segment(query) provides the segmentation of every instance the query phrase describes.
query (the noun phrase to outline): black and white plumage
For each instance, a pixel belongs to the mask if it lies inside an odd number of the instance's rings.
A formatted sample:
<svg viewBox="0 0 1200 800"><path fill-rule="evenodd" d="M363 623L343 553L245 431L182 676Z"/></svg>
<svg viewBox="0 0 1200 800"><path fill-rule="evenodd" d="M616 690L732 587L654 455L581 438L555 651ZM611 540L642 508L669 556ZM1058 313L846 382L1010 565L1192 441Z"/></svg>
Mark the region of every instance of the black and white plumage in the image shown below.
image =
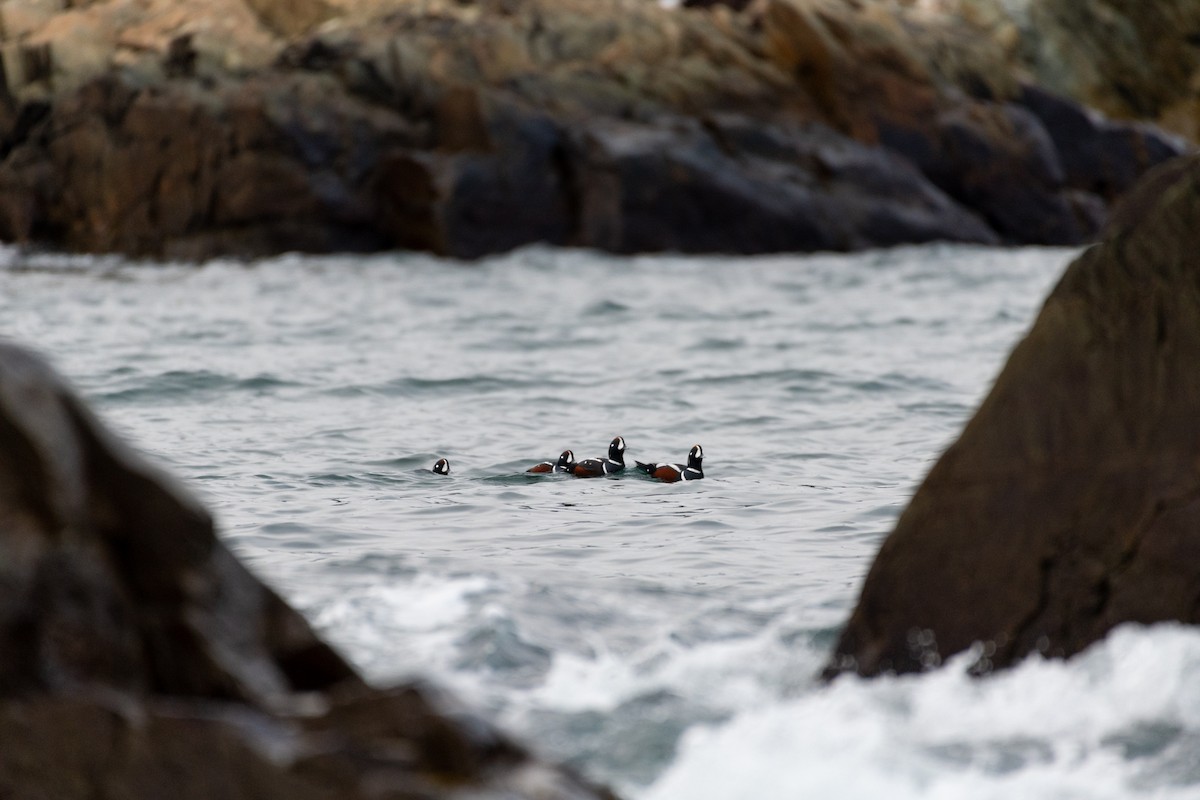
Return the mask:
<svg viewBox="0 0 1200 800"><path fill-rule="evenodd" d="M575 465L575 457L573 451L568 449L563 451L556 462L545 461L537 464L527 470L528 473L573 473Z"/></svg>
<svg viewBox="0 0 1200 800"><path fill-rule="evenodd" d="M687 465L671 463L646 463L635 461L636 468L659 480L666 482L673 482L702 479L704 475L702 467L703 453L701 446L697 444L693 446L689 452Z"/></svg>
<svg viewBox="0 0 1200 800"><path fill-rule="evenodd" d="M442 475L448 475L450 470L448 460L444 458L439 458L430 470L435 474Z"/></svg>
<svg viewBox="0 0 1200 800"><path fill-rule="evenodd" d="M574 474L578 477L600 477L621 472L625 469L624 456L626 446L622 437L618 436L613 439L609 446L607 457L602 458L588 459L577 463L574 468Z"/></svg>

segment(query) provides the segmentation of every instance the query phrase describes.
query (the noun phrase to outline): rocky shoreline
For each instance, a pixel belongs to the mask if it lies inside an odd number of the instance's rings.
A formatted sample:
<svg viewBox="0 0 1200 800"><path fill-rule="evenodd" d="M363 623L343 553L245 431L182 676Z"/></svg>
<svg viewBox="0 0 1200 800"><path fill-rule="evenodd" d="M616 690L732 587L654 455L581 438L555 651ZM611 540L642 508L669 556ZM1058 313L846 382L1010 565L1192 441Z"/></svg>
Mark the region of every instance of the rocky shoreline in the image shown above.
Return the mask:
<svg viewBox="0 0 1200 800"><path fill-rule="evenodd" d="M763 0L744 8L668 9L648 0L494 0L490 2L390 2L355 0L177 2L8 0L0 5L5 92L0 110L0 240L78 251L190 260L222 255L249 257L288 251L369 251L404 248L469 259L537 242L626 253L656 251L744 253L852 249L939 240L1004 244L1077 244L1094 240L1112 205L1144 171L1189 149L1186 141L1142 121L1109 119L1037 84L983 26L958 13L932 12L910 3L825 0Z"/></svg>

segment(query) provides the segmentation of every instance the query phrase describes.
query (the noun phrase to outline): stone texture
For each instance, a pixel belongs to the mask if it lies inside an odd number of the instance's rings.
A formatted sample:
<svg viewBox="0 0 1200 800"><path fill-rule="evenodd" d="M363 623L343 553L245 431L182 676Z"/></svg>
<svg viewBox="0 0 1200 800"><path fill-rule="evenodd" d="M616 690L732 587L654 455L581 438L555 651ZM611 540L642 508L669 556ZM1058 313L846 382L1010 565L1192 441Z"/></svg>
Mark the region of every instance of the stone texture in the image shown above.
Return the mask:
<svg viewBox="0 0 1200 800"><path fill-rule="evenodd" d="M110 434L46 365L29 352L6 343L0 345L0 654L0 797L29 798L303 798L611 798L569 773L533 759L521 746L429 686L410 685L387 690L370 688L285 602L251 575L218 539L209 516L192 497Z"/></svg>
<svg viewBox="0 0 1200 800"><path fill-rule="evenodd" d="M1044 127L1060 159L1066 183L1073 187L1094 193L1108 200L1114 199L1130 189L1140 175L1150 168L1185 152L1188 146L1179 138L1146 124L1114 122L1089 109L1038 87L1025 85L1017 102L1036 116Z"/></svg>
<svg viewBox="0 0 1200 800"><path fill-rule="evenodd" d="M184 81L140 90L119 79L99 79L55 106L30 135L39 140L15 147L0 168L0 237L18 241L52 240L72 249L182 257L279 252L289 250L376 250L391 243L376 225L374 168L383 152L408 144L418 135L399 117L335 91L329 77L303 72L270 81L223 82L210 86ZM322 98L319 114L310 109L315 97Z"/></svg>
<svg viewBox="0 0 1200 800"><path fill-rule="evenodd" d="M727 6L668 10L646 0L495 0L488 2L345 0L111 0L56 9L42 0L7 0L0 9L28 12L0 44L6 93L0 93L0 240L169 258L413 247L468 259L534 242L630 251L667 250L746 253L786 249L850 249L938 239L979 242L1078 244L1094 238L1112 203L1145 170L1187 147L1144 124L1110 121L1036 85L1022 85L1011 46L980 34L981 20L876 0L758 0L736 13Z"/></svg>
<svg viewBox="0 0 1200 800"><path fill-rule="evenodd" d="M977 32L975 38L997 48L1008 67L1004 72L1018 71L1046 89L1116 118L1151 121L1195 142L1200 136L1200 56L1194 40L1200 25L1200 6L1190 0L1163 0L1151 3L1134 0L918 0L903 0L922 9L923 14L961 19Z"/></svg>
<svg viewBox="0 0 1200 800"><path fill-rule="evenodd" d="M593 126L575 142L580 156L583 240L614 252L669 250L687 252L721 251L751 253L766 250L841 250L935 239L983 242L997 242L989 227L930 184L910 165L879 148L869 148L821 126L797 130L765 128L740 115L710 118L708 126L682 124L664 128L625 125Z"/></svg>
<svg viewBox="0 0 1200 800"><path fill-rule="evenodd" d="M1200 158L1172 160L1145 178L1122 205L1101 242L1084 253L1067 270L971 421L926 477L872 565L857 606L836 648L827 674L850 670L864 674L925 669L980 642L980 669L1006 666L1032 652L1070 657L1123 622L1200 621L1200 424L1194 411L1200 401L1200 272L1194 255L1200 243Z"/></svg>

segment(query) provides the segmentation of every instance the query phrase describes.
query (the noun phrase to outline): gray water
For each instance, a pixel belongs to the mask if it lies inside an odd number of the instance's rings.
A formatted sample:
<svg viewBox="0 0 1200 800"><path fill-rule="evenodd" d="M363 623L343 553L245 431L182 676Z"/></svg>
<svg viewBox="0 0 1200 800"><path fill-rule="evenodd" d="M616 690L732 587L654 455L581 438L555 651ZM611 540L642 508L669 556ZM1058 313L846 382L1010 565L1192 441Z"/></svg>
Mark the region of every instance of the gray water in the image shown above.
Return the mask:
<svg viewBox="0 0 1200 800"><path fill-rule="evenodd" d="M588 252L530 249L470 265L415 255L316 258L291 256L250 264L168 265L0 253L0 317L3 333L45 351L109 423L179 476L214 509L228 543L376 682L431 676L547 754L635 798L949 797L1053 797L1196 796L1200 791L1200 693L1190 676L1200 661L1200 636L1184 628L1127 629L1068 664L1035 660L999 677L970 681L959 662L934 675L818 686L813 679L850 608L876 549L922 476L963 425L1074 252L934 246L858 254L753 258L611 257ZM569 447L580 457L602 455L613 435L626 437L629 459L682 461L696 442L705 449L705 480L668 486L634 474L598 480L527 476L524 469ZM451 460L446 478L427 471L438 456Z"/></svg>

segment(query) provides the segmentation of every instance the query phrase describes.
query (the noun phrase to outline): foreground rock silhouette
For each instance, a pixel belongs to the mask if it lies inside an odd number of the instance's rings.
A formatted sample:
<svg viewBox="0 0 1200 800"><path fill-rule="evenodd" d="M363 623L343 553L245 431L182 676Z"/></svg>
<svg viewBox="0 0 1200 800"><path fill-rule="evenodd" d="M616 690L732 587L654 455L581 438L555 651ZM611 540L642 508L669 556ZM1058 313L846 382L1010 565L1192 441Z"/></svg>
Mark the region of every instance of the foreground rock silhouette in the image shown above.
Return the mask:
<svg viewBox="0 0 1200 800"><path fill-rule="evenodd" d="M980 642L979 670L1006 666L1033 652L1070 657L1124 622L1200 621L1200 320L1200 158L1178 159L1147 176L1120 208L1102 240L1070 265L970 422L929 473L876 556L855 609L835 649L827 674L918 671Z"/></svg>
<svg viewBox="0 0 1200 800"><path fill-rule="evenodd" d="M372 689L284 601L254 578L216 538L210 516L187 494L114 438L40 359L14 345L0 343L0 681L0 798L106 798L306 800L310 798L612 798L610 794L531 757L521 746L427 686Z"/></svg>

